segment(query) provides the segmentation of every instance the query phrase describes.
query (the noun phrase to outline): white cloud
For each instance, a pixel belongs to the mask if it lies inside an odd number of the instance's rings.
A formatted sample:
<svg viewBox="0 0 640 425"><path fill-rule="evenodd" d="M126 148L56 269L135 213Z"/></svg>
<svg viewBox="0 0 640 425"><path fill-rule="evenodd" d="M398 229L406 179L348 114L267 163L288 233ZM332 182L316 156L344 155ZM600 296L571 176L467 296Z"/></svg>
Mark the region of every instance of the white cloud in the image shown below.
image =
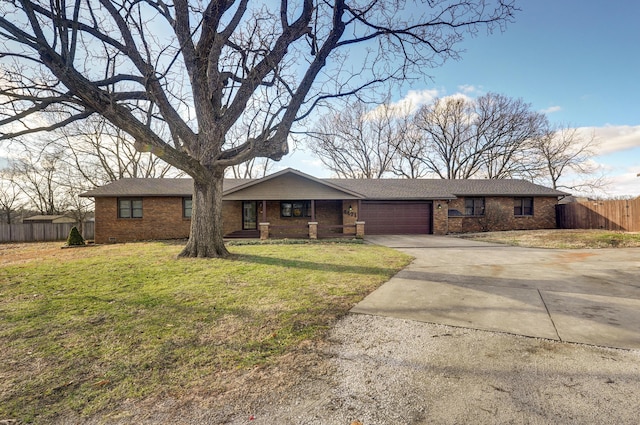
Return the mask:
<svg viewBox="0 0 640 425"><path fill-rule="evenodd" d="M640 195L640 177L637 176L637 170L633 169L629 169L624 173L607 177L608 184L603 191L606 195L606 197L635 197Z"/></svg>
<svg viewBox="0 0 640 425"><path fill-rule="evenodd" d="M459 84L458 89L461 93L469 95L472 94L478 94L482 92L484 87L480 86L476 86L468 84L464 84L466 85L460 85Z"/></svg>
<svg viewBox="0 0 640 425"><path fill-rule="evenodd" d="M599 142L597 152L600 156L616 152L640 147L640 125L636 126L616 126L594 127L583 127L578 130L585 135L594 135Z"/></svg>
<svg viewBox="0 0 640 425"><path fill-rule="evenodd" d="M545 109L541 110L541 112L545 114L549 114L561 111L562 109L562 107L555 105L557 106L551 106Z"/></svg>
<svg viewBox="0 0 640 425"><path fill-rule="evenodd" d="M421 106L429 103L442 94L438 89L426 89L424 90L410 90L403 98L396 102L392 102L389 106L391 110L395 111L398 115L405 114L410 114L416 111Z"/></svg>
<svg viewBox="0 0 640 425"><path fill-rule="evenodd" d="M393 112L396 116L404 116L412 114L421 106L430 103L437 98L447 99L452 98L462 98L467 100L472 99L471 94L476 93L478 90L475 86L465 85L459 87L459 92L445 96L443 91L437 89L411 90L401 99L395 102L389 103L389 110ZM384 105L381 105L366 114L372 117L384 108Z"/></svg>

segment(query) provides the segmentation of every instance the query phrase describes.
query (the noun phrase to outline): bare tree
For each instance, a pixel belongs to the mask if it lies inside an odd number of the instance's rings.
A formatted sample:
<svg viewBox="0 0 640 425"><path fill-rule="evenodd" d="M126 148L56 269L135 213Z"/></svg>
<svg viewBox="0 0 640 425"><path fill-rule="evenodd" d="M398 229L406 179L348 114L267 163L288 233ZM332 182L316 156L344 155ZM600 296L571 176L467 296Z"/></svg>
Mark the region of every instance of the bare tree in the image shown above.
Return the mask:
<svg viewBox="0 0 640 425"><path fill-rule="evenodd" d="M481 151L481 167L479 171L482 177L493 179L521 177L527 175L531 169L537 167L532 152L535 140L544 132L548 125L544 114L532 111L531 105L526 103L521 99L514 99L500 94L490 93L475 99L476 135L483 141L479 144Z"/></svg>
<svg viewBox="0 0 640 425"><path fill-rule="evenodd" d="M402 4L385 0L366 0L360 3L308 0L294 4L281 0L278 7L269 2L251 3L247 0L228 0L200 2L185 0L86 0L66 3L37 0L15 0L0 3L0 54L3 64L0 76L0 139L9 139L45 130L53 130L98 114L129 135L138 151L150 152L194 178L194 191L190 238L181 255L204 257L228 255L222 239L222 185L226 168L260 157L278 160L288 153L288 136L293 126L331 97L354 94L425 71L458 54L454 47L466 33L502 25L513 18L515 0L440 0ZM227 137L238 124L250 129L243 141L231 144ZM51 112L66 114L66 119L53 121L45 116Z"/></svg>
<svg viewBox="0 0 640 425"><path fill-rule="evenodd" d="M81 187L88 188L96 187L123 178L156 178L168 176L175 177L183 173L150 153L136 150L130 136L122 130L112 125L101 116L93 116L84 120L70 124L54 132L57 137L51 143L66 153L63 157L69 168L77 170L79 175L87 181ZM29 146L34 143L28 142Z"/></svg>
<svg viewBox="0 0 640 425"><path fill-rule="evenodd" d="M398 124L401 130L399 135L400 139L396 146L396 155L392 162L392 168L394 175L405 178L414 179L430 176L432 173L429 167L425 165L424 158L428 156L427 148L423 142L422 134L412 122L412 116L408 110L401 113Z"/></svg>
<svg viewBox="0 0 640 425"><path fill-rule="evenodd" d="M554 189L590 190L602 188L606 183L604 177L598 174L597 166L590 160L594 155L594 151L599 143L593 134L586 137L580 133L578 129L567 126L550 127L550 128L536 140L535 149L536 159L540 165L537 177L542 180L550 183ZM573 184L561 183L561 179L572 172L577 179Z"/></svg>
<svg viewBox="0 0 640 425"><path fill-rule="evenodd" d="M58 183L58 176L66 174L65 165L62 160L63 152L55 149L39 149L35 151L24 151L18 157L11 160L10 169L13 176L13 180L20 192L28 201L27 207L45 215L55 215L65 213L73 202L66 188Z"/></svg>
<svg viewBox="0 0 640 425"><path fill-rule="evenodd" d="M487 178L500 178L513 177L525 173L531 165L529 160L534 138L540 134L546 126L546 118L541 114L532 111L530 105L520 100L493 93L489 93L476 99L459 96L435 99L431 104L425 105L418 110L414 119L415 126L422 135L417 140L422 146L411 144L411 150L402 149L403 156L421 161L426 169L443 179L462 179L480 176Z"/></svg>
<svg viewBox="0 0 640 425"><path fill-rule="evenodd" d="M415 127L420 131L424 146L422 150L423 156L419 158L428 170L443 179L466 179L477 173L481 165L482 150L479 144L481 140L475 137L473 117L473 102L468 98L457 96L456 97L440 98L435 99L431 104L423 105L417 112L414 118Z"/></svg>
<svg viewBox="0 0 640 425"><path fill-rule="evenodd" d="M404 135L395 119L393 111L385 104L369 110L363 102L347 103L341 111L332 112L322 116L310 134L308 146L315 156L321 160L323 164L337 176L345 178L380 178L390 171L397 147Z"/></svg>
<svg viewBox="0 0 640 425"><path fill-rule="evenodd" d="M15 177L13 171L9 168L0 171L0 209L5 217L3 221L7 224L11 224L12 222L13 216L17 211L23 207L24 203L22 202L21 193L15 181Z"/></svg>

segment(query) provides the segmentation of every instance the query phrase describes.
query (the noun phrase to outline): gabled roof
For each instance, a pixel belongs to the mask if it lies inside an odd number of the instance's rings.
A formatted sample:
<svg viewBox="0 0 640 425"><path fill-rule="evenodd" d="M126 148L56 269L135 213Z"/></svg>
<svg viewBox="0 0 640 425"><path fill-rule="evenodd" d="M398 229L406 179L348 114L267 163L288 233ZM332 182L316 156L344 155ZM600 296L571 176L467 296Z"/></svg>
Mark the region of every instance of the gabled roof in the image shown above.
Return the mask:
<svg viewBox="0 0 640 425"><path fill-rule="evenodd" d="M331 199L416 200L443 200L466 196L531 196L554 197L565 196L569 194L523 180L509 179L481 179L459 180L425 179L320 179L289 168L260 179L224 179L224 199L311 199L327 199L334 194L341 197ZM79 195L85 197L134 197L156 196L161 197L192 196L193 180L186 178L164 178L160 179L122 179ZM258 196L266 193L267 198Z"/></svg>
<svg viewBox="0 0 640 425"><path fill-rule="evenodd" d="M326 179L319 179L296 170L288 168L260 179L251 180L224 191L224 198L230 200L254 199L267 200L325 199L363 199L362 195L339 184L335 184Z"/></svg>

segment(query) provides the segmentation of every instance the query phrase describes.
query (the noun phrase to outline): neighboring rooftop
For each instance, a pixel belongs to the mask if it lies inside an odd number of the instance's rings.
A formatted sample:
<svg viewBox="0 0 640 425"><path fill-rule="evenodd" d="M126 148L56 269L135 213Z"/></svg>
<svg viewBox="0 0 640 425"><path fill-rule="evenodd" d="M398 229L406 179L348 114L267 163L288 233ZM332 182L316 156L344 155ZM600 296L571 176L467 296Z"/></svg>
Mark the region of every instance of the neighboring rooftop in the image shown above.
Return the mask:
<svg viewBox="0 0 640 425"><path fill-rule="evenodd" d="M64 215L37 215L25 218L21 221L26 222L52 222L61 221L74 222L75 220L74 218Z"/></svg>

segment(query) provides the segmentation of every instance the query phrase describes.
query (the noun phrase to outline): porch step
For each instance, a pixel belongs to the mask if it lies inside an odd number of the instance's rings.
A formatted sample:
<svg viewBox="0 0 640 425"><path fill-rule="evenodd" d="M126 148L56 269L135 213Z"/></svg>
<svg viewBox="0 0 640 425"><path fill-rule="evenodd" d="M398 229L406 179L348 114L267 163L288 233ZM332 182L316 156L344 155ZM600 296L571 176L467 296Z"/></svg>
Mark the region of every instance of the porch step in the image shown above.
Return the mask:
<svg viewBox="0 0 640 425"><path fill-rule="evenodd" d="M224 238L234 239L247 238L259 238L260 234L258 230L240 230L224 235Z"/></svg>

